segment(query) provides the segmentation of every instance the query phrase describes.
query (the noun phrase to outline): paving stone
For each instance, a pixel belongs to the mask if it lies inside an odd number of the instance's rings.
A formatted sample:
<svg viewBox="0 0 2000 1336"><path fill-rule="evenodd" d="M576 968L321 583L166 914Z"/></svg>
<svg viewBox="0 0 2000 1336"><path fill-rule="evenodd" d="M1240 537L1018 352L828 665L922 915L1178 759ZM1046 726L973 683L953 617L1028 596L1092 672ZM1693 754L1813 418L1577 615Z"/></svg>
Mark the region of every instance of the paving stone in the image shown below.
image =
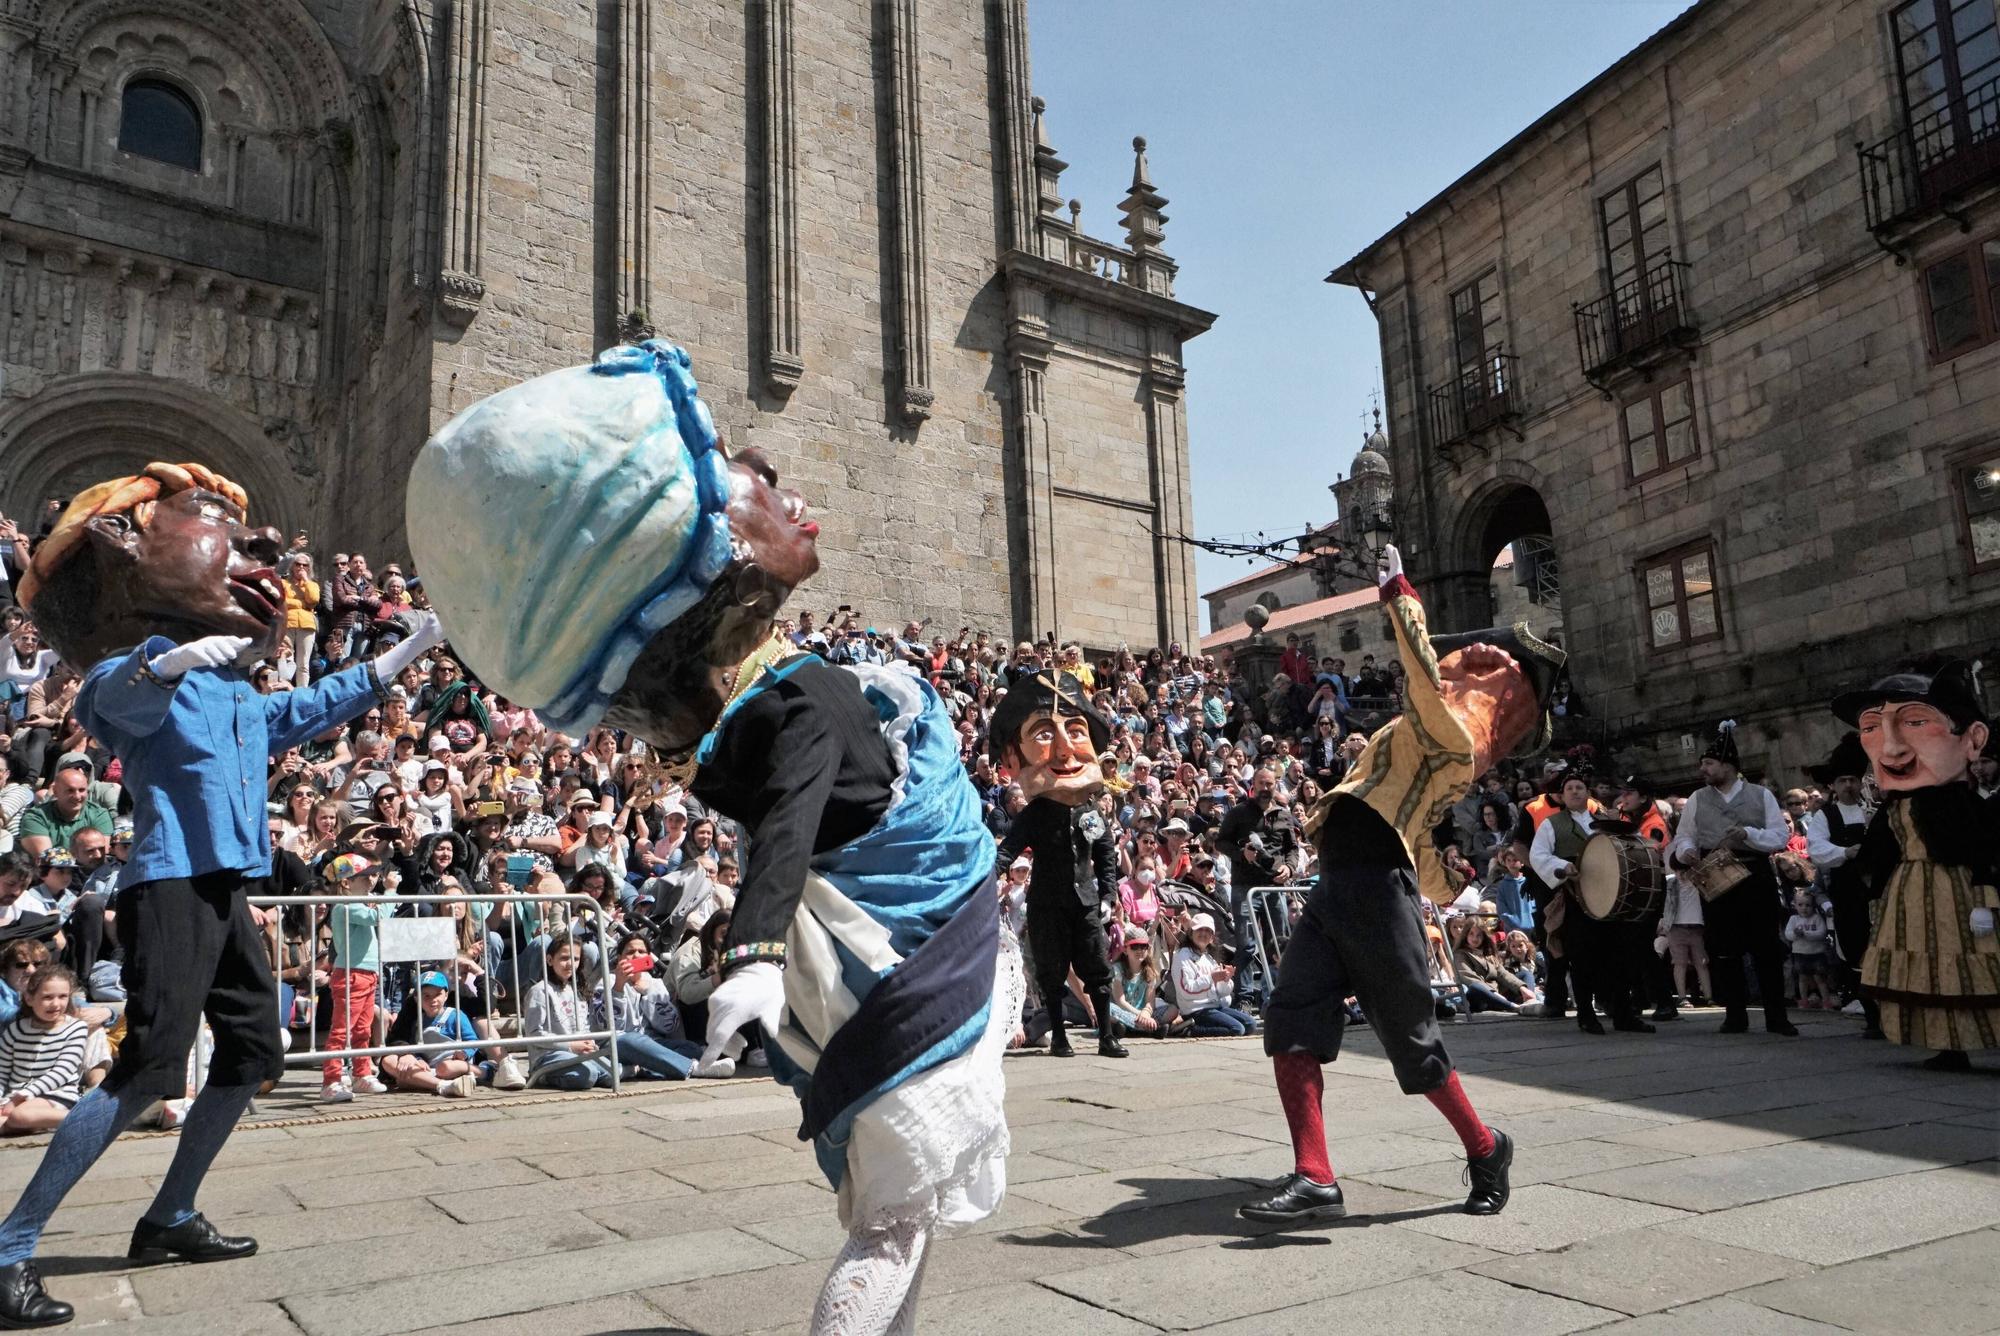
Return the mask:
<svg viewBox="0 0 2000 1336"><path fill-rule="evenodd" d="M1680 1220L1669 1228L1715 1241L1790 1257L1817 1265L1831 1265L2000 1224L2000 1178L1981 1166L1937 1170L1848 1184Z"/></svg>
<svg viewBox="0 0 2000 1336"><path fill-rule="evenodd" d="M1515 1189L1539 1183L1559 1182L1616 1168L1663 1162L1681 1158L1673 1153L1596 1140L1584 1140L1518 1150L1509 1177ZM1369 1181L1416 1192L1440 1196L1463 1197L1463 1161L1455 1159L1368 1174Z"/></svg>
<svg viewBox="0 0 2000 1336"><path fill-rule="evenodd" d="M1684 1213L1645 1202L1628 1201L1554 1184L1543 1184L1514 1189L1507 1209L1500 1216L1476 1217L1457 1212L1423 1216L1399 1222L1397 1228L1455 1240L1497 1252L1514 1254L1563 1249L1587 1239L1625 1230L1643 1228L1679 1218Z"/></svg>
<svg viewBox="0 0 2000 1336"><path fill-rule="evenodd" d="M1619 1336L1841 1336L1847 1329L1789 1315L1730 1297L1705 1300L1665 1312L1639 1317L1608 1328Z"/></svg>
<svg viewBox="0 0 2000 1336"><path fill-rule="evenodd" d="M103 1328L92 1328L80 1315L77 1325L64 1330L114 1330L121 1336L296 1336L301 1330L282 1307L275 1303L232 1303L164 1316L142 1316Z"/></svg>
<svg viewBox="0 0 2000 1336"><path fill-rule="evenodd" d="M733 1226L805 1216L834 1219L837 1207L835 1195L823 1185L799 1182L701 1194L698 1201L638 1202L586 1209L585 1215L624 1237L635 1240L657 1238L722 1226Z"/></svg>
<svg viewBox="0 0 2000 1336"><path fill-rule="evenodd" d="M1230 1247L1111 1261L1045 1279L1044 1285L1094 1305L1167 1330L1188 1329L1258 1314L1429 1272L1464 1267L1493 1256L1477 1248L1424 1237L1391 1226L1338 1231L1338 1249L1327 1236L1283 1233L1241 1242Z"/></svg>
<svg viewBox="0 0 2000 1336"><path fill-rule="evenodd" d="M1901 1094L1888 1094L1856 1100L1773 1111L1751 1120L1690 1119L1601 1133L1599 1139L1687 1154L1703 1155L1917 1122L1960 1121L1954 1106Z"/></svg>
<svg viewBox="0 0 2000 1336"><path fill-rule="evenodd" d="M144 1206L134 1200L86 1206L63 1205L52 1217L47 1231L49 1235L88 1236L122 1234L129 1236L132 1226L143 1212ZM204 1212L217 1220L246 1216L289 1213L299 1207L293 1194L284 1188L262 1186L201 1192L199 1203Z"/></svg>
<svg viewBox="0 0 2000 1336"><path fill-rule="evenodd" d="M1100 1141L1129 1139L1131 1132L1070 1118L1059 1118L1022 1127L1012 1127L1014 1109L1009 1105L1011 1151L1015 1155L1025 1152L1037 1153L1070 1145L1078 1146Z"/></svg>
<svg viewBox="0 0 2000 1336"><path fill-rule="evenodd" d="M1009 1194L1049 1205L1073 1217L1090 1217L1122 1210L1142 1209L1194 1198L1241 1191L1242 1185L1234 1180L1191 1175L1183 1166L1156 1164L1027 1184L1011 1189Z"/></svg>
<svg viewBox="0 0 2000 1336"><path fill-rule="evenodd" d="M1867 1333L1896 1336L1918 1331L1928 1336L1971 1336L2000 1327L2000 1316L1992 1311L1995 1259L2000 1256L2000 1234L1989 1230L1963 1235L1885 1255L1834 1266L1800 1279L1779 1281L1743 1291L1739 1298L1765 1307Z"/></svg>
<svg viewBox="0 0 2000 1336"><path fill-rule="evenodd" d="M751 1277L735 1274L723 1274L643 1290L643 1297L681 1326L708 1336L732 1336L771 1329L796 1333L804 1329L830 1268L824 1260L790 1262L792 1254L779 1252L773 1245L759 1243L789 1261L787 1265L766 1266Z"/></svg>
<svg viewBox="0 0 2000 1336"><path fill-rule="evenodd" d="M1464 1336L1473 1329L1515 1336L1549 1336L1592 1328L1618 1315L1556 1296L1515 1287L1461 1271L1445 1270L1200 1329L1209 1336L1320 1336L1339 1331L1393 1333L1397 1336Z"/></svg>
<svg viewBox="0 0 2000 1336"><path fill-rule="evenodd" d="M1794 1260L1724 1245L1656 1228L1631 1230L1583 1241L1560 1252L1513 1256L1472 1268L1481 1275L1629 1315L1654 1312L1805 1272L1810 1268Z"/></svg>
<svg viewBox="0 0 2000 1336"><path fill-rule="evenodd" d="M423 1198L407 1198L306 1211L294 1208L277 1215L214 1217L220 1229L257 1238L260 1256L297 1248L324 1247L329 1239L355 1240L401 1236L452 1226L453 1220ZM120 1230L95 1236L49 1235L52 1240L60 1237L62 1253L123 1257L132 1228L129 1219Z"/></svg>
<svg viewBox="0 0 2000 1336"><path fill-rule="evenodd" d="M1020 1282L931 1296L927 1286L918 1310L919 1327L925 1336L988 1336L1002 1331L1061 1333L1066 1336L1124 1336L1156 1330L1152 1327L1036 1285Z"/></svg>
<svg viewBox="0 0 2000 1336"><path fill-rule="evenodd" d="M524 1132L496 1131L491 1135L468 1141L431 1137L419 1148L424 1157L439 1165L455 1165L493 1158L515 1158L551 1177L573 1177L602 1173L607 1163L629 1164L638 1167L653 1167L676 1153L645 1133L624 1125L610 1128L581 1129L573 1133L545 1130Z"/></svg>
<svg viewBox="0 0 2000 1336"><path fill-rule="evenodd" d="M339 1248L296 1249L267 1253L228 1263L227 1276L212 1267L173 1265L144 1268L133 1273L131 1283L145 1312L152 1314L197 1310L214 1301L218 1285L226 1284L231 1299L293 1301L301 1296L434 1273L442 1269L489 1265L501 1271L519 1258L568 1251L617 1241L612 1232L576 1213L552 1211L533 1219L508 1220L476 1227L450 1226L429 1231L419 1240L399 1236L344 1243ZM433 1313L438 1309L420 1306L411 1313Z"/></svg>
<svg viewBox="0 0 2000 1336"><path fill-rule="evenodd" d="M1634 1116L1615 1115L1605 1111L1565 1107L1508 1114L1504 1117L1493 1114L1489 1120L1507 1132L1519 1148L1526 1149L1634 1131L1653 1123ZM1413 1117L1408 1130L1413 1135L1459 1144L1457 1134L1442 1118Z"/></svg>
<svg viewBox="0 0 2000 1336"><path fill-rule="evenodd" d="M422 1336L616 1336L621 1333L625 1336L671 1336L664 1313L634 1293L453 1325L421 1328Z"/></svg>
<svg viewBox="0 0 2000 1336"><path fill-rule="evenodd" d="M1990 1132L1936 1123L1804 1142L1793 1142L1586 1175L1569 1181L1576 1188L1697 1211L1713 1211L1843 1183L1904 1173L1926 1164L1952 1164L1996 1153Z"/></svg>
<svg viewBox="0 0 2000 1336"><path fill-rule="evenodd" d="M612 1243L593 1249L588 1255L520 1253L507 1266L430 1269L420 1276L386 1281L355 1289L289 1296L285 1306L310 1336L382 1336L405 1329L408 1314L445 1312L469 1320L549 1308L644 1288L683 1277L724 1275L768 1268L790 1261L790 1254L735 1229L694 1232L641 1242ZM738 1293L749 1287L738 1281Z"/></svg>
<svg viewBox="0 0 2000 1336"><path fill-rule="evenodd" d="M561 1179L433 1195L431 1201L453 1219L469 1224L562 1211L577 1211L600 1206L652 1201L693 1195L692 1188L652 1170L630 1169L586 1178Z"/></svg>
<svg viewBox="0 0 2000 1336"><path fill-rule="evenodd" d="M1459 1203L1394 1190L1359 1180L1347 1180L1342 1187L1349 1214L1346 1220L1298 1227L1244 1220L1237 1213L1242 1204L1264 1194L1264 1188L1134 1212L1118 1212L1092 1220L1071 1222L1057 1226L1077 1238L1142 1257L1278 1234L1331 1237L1335 1232L1377 1227L1420 1214L1459 1210ZM1015 1235L1021 1242L1046 1247L1069 1246L1027 1229Z"/></svg>
<svg viewBox="0 0 2000 1336"><path fill-rule="evenodd" d="M758 1154L731 1159L696 1163L673 1163L661 1171L690 1186L704 1191L796 1181L824 1181L824 1175L812 1155L768 1149Z"/></svg>
<svg viewBox="0 0 2000 1336"><path fill-rule="evenodd" d="M1114 1170L1133 1162L1135 1154L1169 1152L1176 1162L1191 1163L1205 1159L1254 1152L1270 1152L1277 1149L1268 1141L1217 1130L1186 1130L1177 1128L1169 1133L1144 1133L1137 1146L1132 1137L1053 1147L1042 1152L1045 1157L1069 1162L1089 1168Z"/></svg>
<svg viewBox="0 0 2000 1336"><path fill-rule="evenodd" d="M461 1192L473 1189L550 1181L544 1174L514 1159L496 1158L455 1165L385 1173L353 1173L325 1176L295 1184L292 1190L304 1206L314 1209L404 1197Z"/></svg>

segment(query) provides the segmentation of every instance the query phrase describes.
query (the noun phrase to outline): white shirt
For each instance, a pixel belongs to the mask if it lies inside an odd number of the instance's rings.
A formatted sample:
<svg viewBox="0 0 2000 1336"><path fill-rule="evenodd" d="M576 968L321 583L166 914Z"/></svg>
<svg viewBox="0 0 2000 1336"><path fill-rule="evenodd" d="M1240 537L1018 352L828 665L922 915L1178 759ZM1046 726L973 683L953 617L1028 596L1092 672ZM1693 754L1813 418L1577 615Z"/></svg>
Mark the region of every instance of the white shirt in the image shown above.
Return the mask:
<svg viewBox="0 0 2000 1336"><path fill-rule="evenodd" d="M0 645L0 680L13 685L23 697L29 688L47 676L59 659L59 655L52 649L39 650L25 665L21 662L14 647L10 644Z"/></svg>
<svg viewBox="0 0 2000 1336"><path fill-rule="evenodd" d="M1693 885L1677 875L1669 874L1666 879L1666 896L1663 906L1662 927L1687 926L1703 926L1705 922L1701 897Z"/></svg>
<svg viewBox="0 0 2000 1336"><path fill-rule="evenodd" d="M1174 979L1179 1011L1186 1015L1226 1003L1220 995L1214 975L1219 963L1211 956L1196 951L1191 947L1183 946L1174 955Z"/></svg>
<svg viewBox="0 0 2000 1336"><path fill-rule="evenodd" d="M1706 785L1689 796L1677 829L1679 833L1666 850L1669 866L1678 866L1683 860L1694 861L1700 852L1694 838L1700 804L1728 801L1737 797L1746 781L1739 776L1727 790L1718 790ZM1788 821L1775 795L1767 788L1762 788L1764 815L1760 825L1744 828L1751 851L1768 854L1779 852L1787 847L1791 832Z"/></svg>
<svg viewBox="0 0 2000 1336"><path fill-rule="evenodd" d="M1530 849L1530 865L1545 884L1553 887L1574 870L1573 865L1555 855L1555 816L1553 815L1537 827ZM1586 811L1568 813L1587 836L1594 832L1594 816Z"/></svg>
<svg viewBox="0 0 2000 1336"><path fill-rule="evenodd" d="M1814 811L1807 816L1805 827L1809 858L1820 869L1829 870L1844 863L1858 846L1850 847L1837 845L1831 842L1829 823L1824 811ZM1843 820L1850 824L1866 826L1868 819L1866 808L1839 802L1838 806Z"/></svg>

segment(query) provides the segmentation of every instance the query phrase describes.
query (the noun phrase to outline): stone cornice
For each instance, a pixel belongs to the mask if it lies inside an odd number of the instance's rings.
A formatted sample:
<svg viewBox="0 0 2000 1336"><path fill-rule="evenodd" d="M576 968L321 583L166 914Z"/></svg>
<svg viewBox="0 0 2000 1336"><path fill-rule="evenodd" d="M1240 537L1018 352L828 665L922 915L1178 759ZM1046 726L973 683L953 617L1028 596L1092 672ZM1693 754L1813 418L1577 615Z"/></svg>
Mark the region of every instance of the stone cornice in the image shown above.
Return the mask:
<svg viewBox="0 0 2000 1336"><path fill-rule="evenodd" d="M1010 250L1001 257L1001 270L1008 282L1034 285L1092 305L1108 308L1144 321L1163 323L1173 328L1181 339L1192 338L1210 329L1218 318L1217 314L1122 283L1111 281L1063 264L1019 250Z"/></svg>

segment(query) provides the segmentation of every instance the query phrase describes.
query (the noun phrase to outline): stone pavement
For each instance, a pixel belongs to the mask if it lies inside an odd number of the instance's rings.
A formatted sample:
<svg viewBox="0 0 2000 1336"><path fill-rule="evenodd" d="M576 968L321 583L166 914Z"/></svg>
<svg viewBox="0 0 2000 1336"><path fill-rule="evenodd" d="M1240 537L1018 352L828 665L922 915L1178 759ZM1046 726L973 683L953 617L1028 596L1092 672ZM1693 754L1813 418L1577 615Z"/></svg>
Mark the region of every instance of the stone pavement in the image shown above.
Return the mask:
<svg viewBox="0 0 2000 1336"><path fill-rule="evenodd" d="M924 1333L1332 1332L1415 1333L1616 1331L1637 1336L1980 1333L2000 1330L1994 1268L2000 1237L2000 1071L1950 1077L1917 1070L1909 1052L1859 1040L1855 1021L1808 1016L1802 1040L1718 1036L1707 1012L1648 1036L1586 1037L1569 1024L1488 1017L1447 1031L1475 1104L1518 1141L1512 1206L1495 1220L1459 1214L1461 1161L1455 1137L1424 1101L1402 1097L1369 1034L1359 1033L1326 1082L1331 1150L1355 1216L1337 1227L1285 1232L1234 1218L1255 1182L1290 1170L1284 1126L1257 1040L1137 1042L1129 1062L1017 1056L1007 1062L1014 1145L1007 1206L979 1230L937 1246L926 1273ZM842 1235L812 1159L795 1140L795 1102L764 1079L536 1101L488 1095L464 1105L383 1097L326 1113L280 1094L263 1115L304 1115L238 1133L212 1175L201 1205L226 1228L258 1236L260 1256L224 1266L126 1268L124 1238L175 1148L171 1137L137 1138L117 1146L57 1218L43 1253L53 1292L79 1305L79 1324L119 1324L133 1336L449 1332L459 1336L612 1336L619 1333L799 1331ZM0 1191L12 1196L38 1159L31 1146L0 1149ZM397 1117L353 1117L401 1106L425 1111Z"/></svg>

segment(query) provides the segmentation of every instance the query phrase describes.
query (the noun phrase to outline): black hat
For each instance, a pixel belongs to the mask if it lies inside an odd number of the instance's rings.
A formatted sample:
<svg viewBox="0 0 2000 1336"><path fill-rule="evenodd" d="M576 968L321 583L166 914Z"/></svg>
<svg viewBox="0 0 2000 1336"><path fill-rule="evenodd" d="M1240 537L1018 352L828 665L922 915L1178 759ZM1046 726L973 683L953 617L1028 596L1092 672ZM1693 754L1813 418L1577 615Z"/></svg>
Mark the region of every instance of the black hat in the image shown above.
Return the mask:
<svg viewBox="0 0 2000 1336"><path fill-rule="evenodd" d="M1740 769L1740 759L1735 740L1736 720L1726 718L1717 724L1712 740L1702 754L1702 759L1714 759Z"/></svg>
<svg viewBox="0 0 2000 1336"><path fill-rule="evenodd" d="M1870 762L1856 732L1847 731L1830 753L1825 763L1808 767L1808 772L1817 783L1828 784L1843 776L1860 777L1866 775Z"/></svg>
<svg viewBox="0 0 2000 1336"><path fill-rule="evenodd" d="M1832 712L1845 723L1856 727L1864 709L1891 702L1921 702L1933 706L1951 720L1957 731L1984 719L1979 696L1976 664L1963 660L1950 660L1934 671L1904 670L1882 678L1866 689L1843 693L1832 701Z"/></svg>
<svg viewBox="0 0 2000 1336"><path fill-rule="evenodd" d="M1637 793L1646 798L1654 798L1657 793L1657 788L1653 781L1641 774L1632 774L1625 777L1621 784L1622 790Z"/></svg>
<svg viewBox="0 0 2000 1336"><path fill-rule="evenodd" d="M1548 712L1566 660L1566 652L1534 636L1524 621L1509 627L1492 627L1474 631L1429 637L1433 653L1441 660L1458 650L1474 644L1491 644L1507 652L1522 668L1535 693L1541 714L1540 727L1514 752L1517 757L1531 756L1547 748L1552 737L1552 723Z"/></svg>
<svg viewBox="0 0 2000 1336"><path fill-rule="evenodd" d="M1001 761L1006 750L1018 745L1020 730L1031 719L1042 712L1080 716L1085 720L1094 746L1101 753L1110 745L1109 725L1091 704L1079 680L1067 671L1057 674L1044 670L1014 675L989 724L988 754L996 763Z"/></svg>

